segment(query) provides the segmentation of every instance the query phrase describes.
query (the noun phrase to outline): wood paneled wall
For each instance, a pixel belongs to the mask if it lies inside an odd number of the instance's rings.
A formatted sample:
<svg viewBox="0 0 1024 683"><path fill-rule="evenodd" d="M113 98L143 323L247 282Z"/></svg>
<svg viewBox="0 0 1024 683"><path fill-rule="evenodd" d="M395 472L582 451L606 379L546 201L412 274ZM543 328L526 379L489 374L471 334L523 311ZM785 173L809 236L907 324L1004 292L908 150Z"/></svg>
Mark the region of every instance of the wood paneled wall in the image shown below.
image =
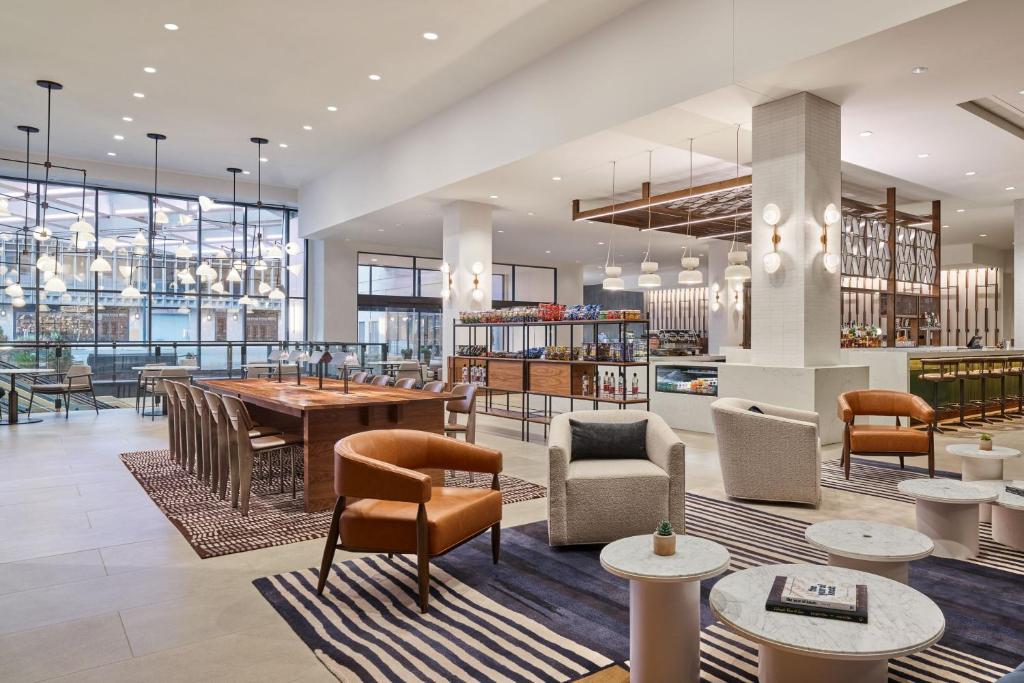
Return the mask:
<svg viewBox="0 0 1024 683"><path fill-rule="evenodd" d="M984 345L994 345L1011 335L1013 331L1001 329L1002 317L1003 280L1001 268L955 268L942 270L941 281L940 320L942 345L963 346L975 335L979 335Z"/></svg>

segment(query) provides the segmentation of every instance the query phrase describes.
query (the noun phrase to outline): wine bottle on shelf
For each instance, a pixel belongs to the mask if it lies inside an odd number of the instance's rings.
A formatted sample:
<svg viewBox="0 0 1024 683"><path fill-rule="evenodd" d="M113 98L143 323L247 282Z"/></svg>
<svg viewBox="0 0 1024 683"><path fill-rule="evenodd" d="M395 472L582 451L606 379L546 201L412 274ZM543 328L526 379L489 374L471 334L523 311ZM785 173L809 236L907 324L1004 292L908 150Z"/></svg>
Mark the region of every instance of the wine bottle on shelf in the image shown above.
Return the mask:
<svg viewBox="0 0 1024 683"><path fill-rule="evenodd" d="M464 384L469 382L469 366L467 365L462 367L461 374L461 379Z"/></svg>

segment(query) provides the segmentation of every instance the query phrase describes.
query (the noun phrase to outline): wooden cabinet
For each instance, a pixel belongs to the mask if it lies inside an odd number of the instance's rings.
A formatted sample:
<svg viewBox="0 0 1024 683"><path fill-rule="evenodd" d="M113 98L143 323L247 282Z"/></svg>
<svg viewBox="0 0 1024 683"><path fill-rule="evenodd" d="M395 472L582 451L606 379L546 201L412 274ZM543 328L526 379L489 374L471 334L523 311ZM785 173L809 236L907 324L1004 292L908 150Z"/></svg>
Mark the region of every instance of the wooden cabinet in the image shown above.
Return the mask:
<svg viewBox="0 0 1024 683"><path fill-rule="evenodd" d="M524 362L520 360L487 359L487 384L489 388L513 391L524 391Z"/></svg>
<svg viewBox="0 0 1024 683"><path fill-rule="evenodd" d="M572 365L568 364L554 363L532 362L529 366L529 386L531 391L549 394L566 394L571 393L571 371Z"/></svg>

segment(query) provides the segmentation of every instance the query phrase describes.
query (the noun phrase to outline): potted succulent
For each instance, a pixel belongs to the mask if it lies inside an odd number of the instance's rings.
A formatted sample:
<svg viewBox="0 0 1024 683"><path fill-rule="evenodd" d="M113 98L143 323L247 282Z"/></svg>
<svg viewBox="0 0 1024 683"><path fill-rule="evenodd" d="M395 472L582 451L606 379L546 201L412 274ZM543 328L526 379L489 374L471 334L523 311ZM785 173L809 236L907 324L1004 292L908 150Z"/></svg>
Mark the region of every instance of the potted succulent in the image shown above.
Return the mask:
<svg viewBox="0 0 1024 683"><path fill-rule="evenodd" d="M665 556L670 556L675 554L676 550L676 535L672 525L669 521L665 520L660 523L653 535L653 550L656 555Z"/></svg>
<svg viewBox="0 0 1024 683"><path fill-rule="evenodd" d="M979 450L986 451L991 451L993 446L991 434L982 432L978 434L979 442Z"/></svg>

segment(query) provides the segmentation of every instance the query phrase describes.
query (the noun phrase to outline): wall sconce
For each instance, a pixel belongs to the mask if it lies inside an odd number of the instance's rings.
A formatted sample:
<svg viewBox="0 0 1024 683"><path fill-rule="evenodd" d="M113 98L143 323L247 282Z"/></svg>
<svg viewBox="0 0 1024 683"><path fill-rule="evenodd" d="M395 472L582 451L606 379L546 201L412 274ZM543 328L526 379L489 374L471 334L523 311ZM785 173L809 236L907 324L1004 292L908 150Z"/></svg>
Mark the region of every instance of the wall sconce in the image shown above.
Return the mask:
<svg viewBox="0 0 1024 683"><path fill-rule="evenodd" d="M734 287L734 307L737 312L742 312L744 309L744 300L742 294L744 289L742 283L737 283Z"/></svg>
<svg viewBox="0 0 1024 683"><path fill-rule="evenodd" d="M829 203L824 210L824 222L820 239L822 244L823 252L823 264L827 272L832 273L836 273L839 268L841 260L839 255L830 253L827 232L828 226L837 223L841 220L841 213L834 203Z"/></svg>
<svg viewBox="0 0 1024 683"><path fill-rule="evenodd" d="M441 297L444 299L448 299L451 294L452 283L451 266L446 262L443 261L439 269L442 274L442 281Z"/></svg>
<svg viewBox="0 0 1024 683"><path fill-rule="evenodd" d="M484 293L480 286L479 276L484 272L484 265L478 261L473 263L472 267L473 279L473 286L471 293L473 300L478 302L482 301L484 297Z"/></svg>
<svg viewBox="0 0 1024 683"><path fill-rule="evenodd" d="M777 226L781 219L781 211L777 204L769 203L763 208L762 217L765 223L771 226L772 230L772 250L763 256L763 267L766 273L771 274L777 272L781 265L781 257L777 250L781 237L778 232Z"/></svg>
<svg viewBox="0 0 1024 683"><path fill-rule="evenodd" d="M720 297L720 285L716 282L711 284L710 290L711 294L710 310L713 312L717 312L721 308Z"/></svg>

